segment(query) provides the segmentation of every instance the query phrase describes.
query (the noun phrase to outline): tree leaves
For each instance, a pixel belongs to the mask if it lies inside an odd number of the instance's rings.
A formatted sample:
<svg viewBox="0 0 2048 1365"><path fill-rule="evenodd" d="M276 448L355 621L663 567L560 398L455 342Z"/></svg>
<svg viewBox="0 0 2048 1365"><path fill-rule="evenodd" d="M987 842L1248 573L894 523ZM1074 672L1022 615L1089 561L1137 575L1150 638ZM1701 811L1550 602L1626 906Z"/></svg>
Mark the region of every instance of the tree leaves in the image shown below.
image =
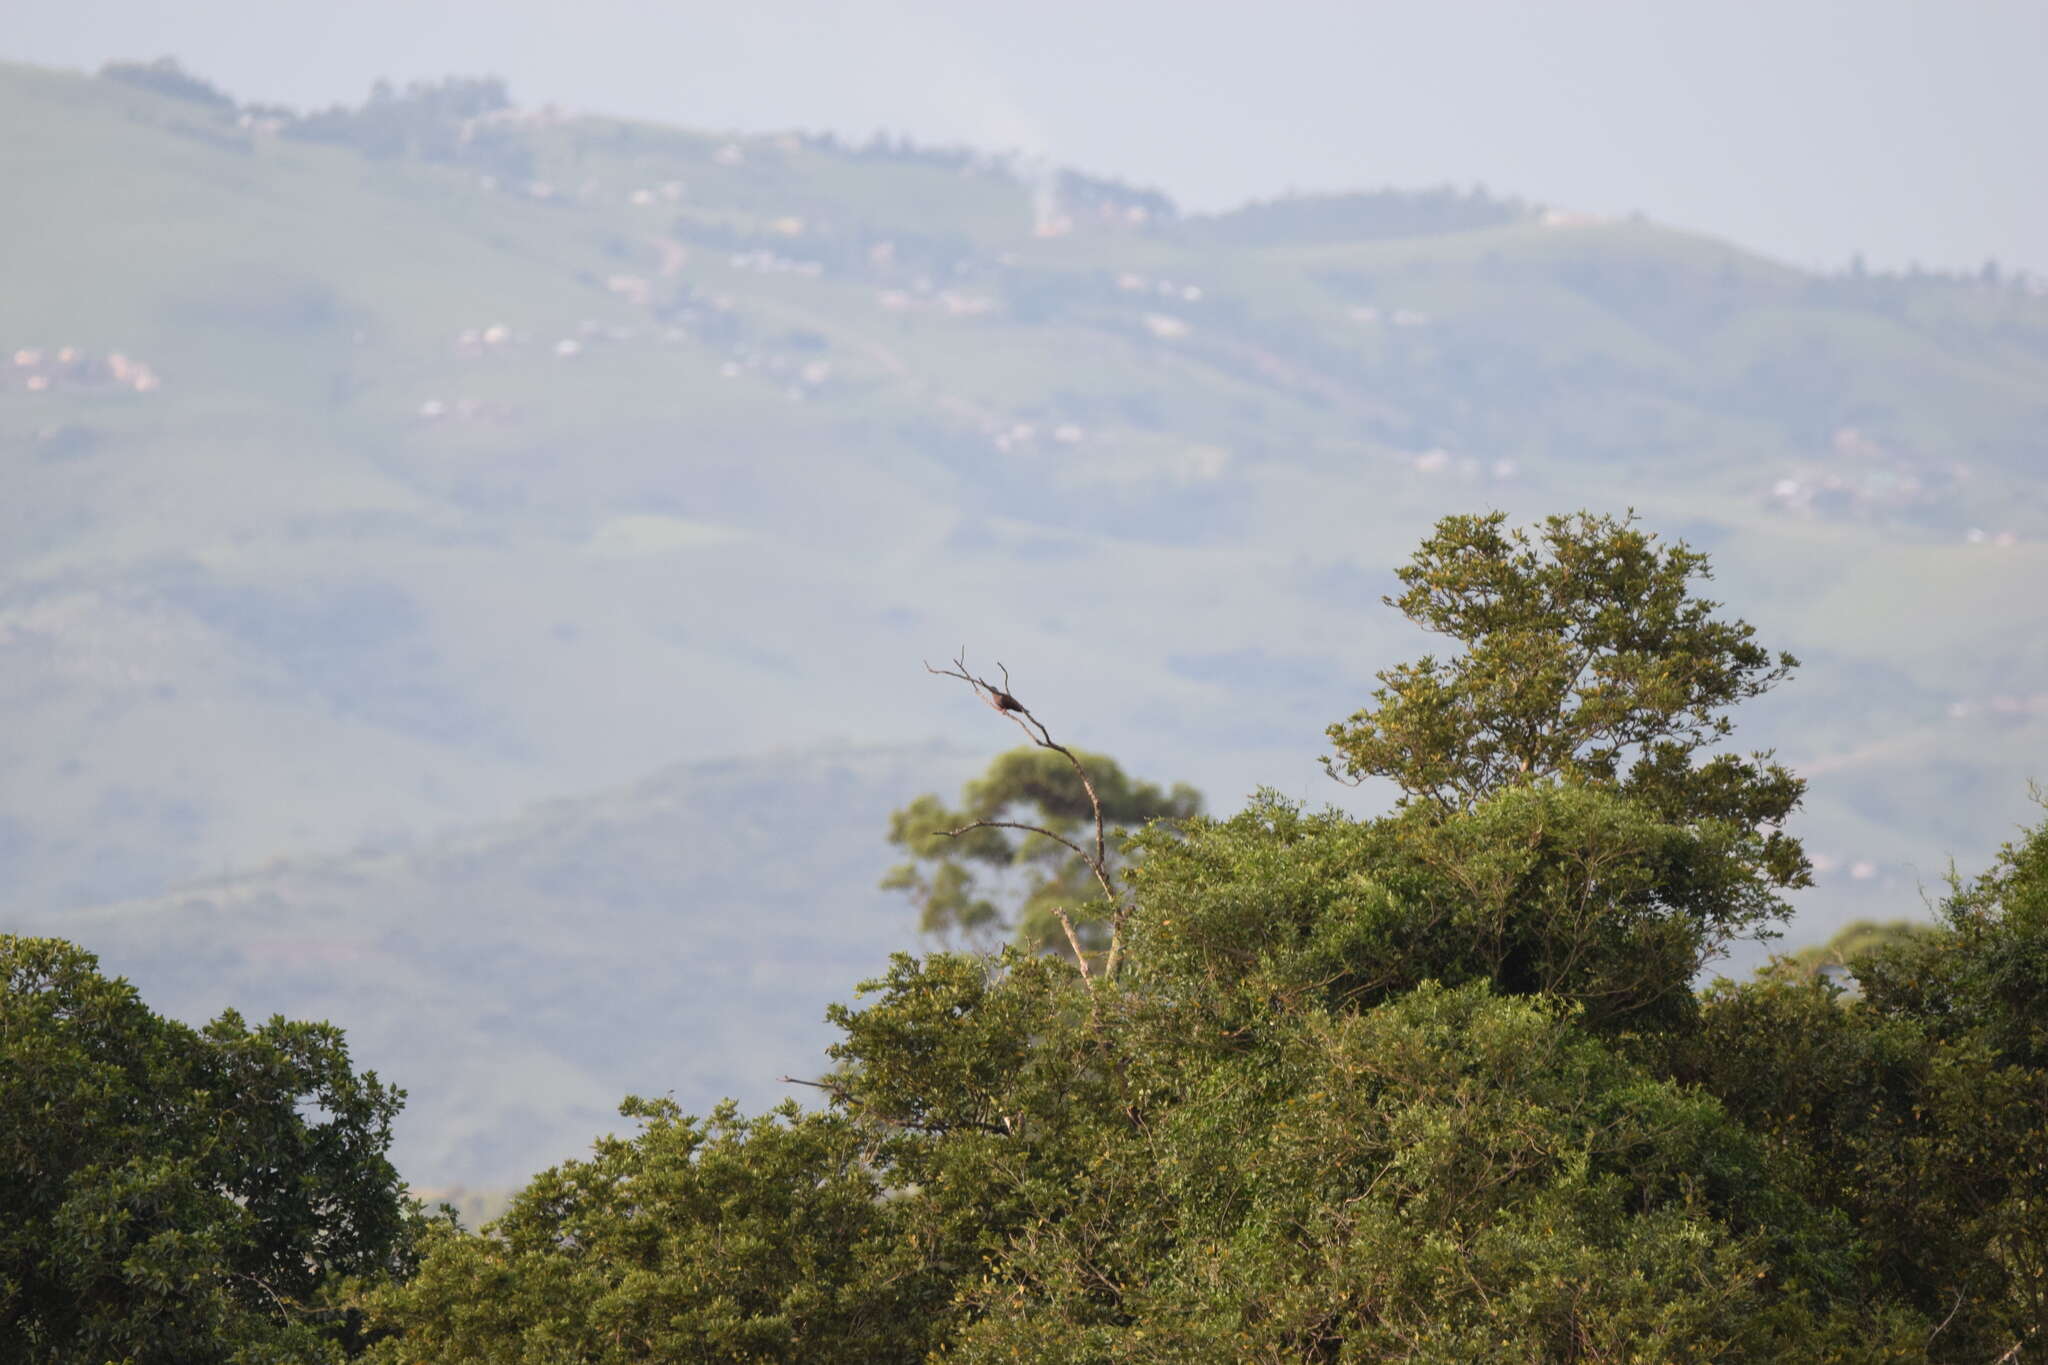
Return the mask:
<svg viewBox="0 0 2048 1365"><path fill-rule="evenodd" d="M1331 729L1340 776L1392 776L1405 798L1377 819L1312 811L1267 792L1229 819L1201 819L1192 792L1137 783L1106 759L1037 747L1005 754L951 806L926 795L894 815L890 839L912 856L889 880L918 899L929 931L1020 939L1000 952L899 955L857 1006L834 1006L828 1113L686 1119L664 1104L635 1106L643 1132L541 1176L485 1238L439 1233L419 1278L377 1301L412 1353L448 1360L1440 1362L1981 1360L2023 1346L2042 1299L2041 934L2048 828L1951 901L1949 930L1856 959L1866 1000L1780 973L1698 997L1692 982L1731 938L1766 933L1807 864L1783 825L1804 789L1768 756L1706 752L1732 733L1726 712L1791 669L1691 592L1707 563L1615 520L1582 515L1511 533L1500 516L1446 519L1403 574L1402 610L1464 651L1386 671L1374 706ZM1116 839L1124 970L1091 976L1050 954L1039 909L1084 912L1106 882L1078 850L1096 818L1074 764L1085 763Z"/></svg>
<svg viewBox="0 0 2048 1365"><path fill-rule="evenodd" d="M39 1360L205 1362L244 1358L325 1360L352 1337L348 1315L328 1302L344 1277L380 1275L402 1267L409 1243L409 1202L384 1154L403 1095L352 1069L338 1029L276 1018L253 1031L232 1011L198 1032L152 1013L126 981L101 976L94 956L64 941L0 935L0 1339L31 1343Z"/></svg>
<svg viewBox="0 0 2048 1365"><path fill-rule="evenodd" d="M1636 795L1661 802L1675 819L1709 811L1724 819L1737 812L1752 823L1781 821L1797 803L1802 784L1760 758L1750 767L1694 776L1687 767L1691 754L1731 734L1726 708L1761 694L1788 676L1798 661L1762 650L1747 623L1714 619L1718 603L1691 595L1691 582L1712 576L1706 557L1680 543L1665 549L1627 518L1579 514L1546 518L1537 534L1507 529L1505 513L1446 517L1398 574L1406 590L1385 600L1417 624L1464 647L1454 659L1431 656L1381 672L1373 706L1328 729L1337 754L1325 760L1332 774L1353 782L1376 775L1393 779L1409 802L1426 802L1446 812L1466 809L1506 786L1555 778L1612 785L1626 777Z"/></svg>
<svg viewBox="0 0 2048 1365"><path fill-rule="evenodd" d="M935 1341L948 1286L938 1242L918 1236L916 1202L890 1197L867 1132L840 1116L783 1109L745 1120L726 1104L703 1119L684 1116L668 1101L628 1100L621 1111L643 1125L634 1137L602 1139L588 1160L567 1162L537 1177L484 1237L441 1229L430 1239L421 1272L409 1285L386 1289L369 1300L380 1320L403 1333L375 1355L380 1360L462 1362L795 1361L917 1361Z"/></svg>

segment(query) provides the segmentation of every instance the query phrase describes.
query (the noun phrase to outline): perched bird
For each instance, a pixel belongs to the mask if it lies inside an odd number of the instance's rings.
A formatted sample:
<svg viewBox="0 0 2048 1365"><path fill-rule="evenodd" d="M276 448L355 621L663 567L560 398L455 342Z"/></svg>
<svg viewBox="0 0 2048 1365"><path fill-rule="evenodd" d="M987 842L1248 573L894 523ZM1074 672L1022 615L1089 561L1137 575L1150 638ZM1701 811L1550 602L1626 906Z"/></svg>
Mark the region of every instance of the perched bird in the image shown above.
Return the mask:
<svg viewBox="0 0 2048 1365"><path fill-rule="evenodd" d="M1000 711L1022 711L1026 709L1011 695L998 689L994 690L993 705Z"/></svg>

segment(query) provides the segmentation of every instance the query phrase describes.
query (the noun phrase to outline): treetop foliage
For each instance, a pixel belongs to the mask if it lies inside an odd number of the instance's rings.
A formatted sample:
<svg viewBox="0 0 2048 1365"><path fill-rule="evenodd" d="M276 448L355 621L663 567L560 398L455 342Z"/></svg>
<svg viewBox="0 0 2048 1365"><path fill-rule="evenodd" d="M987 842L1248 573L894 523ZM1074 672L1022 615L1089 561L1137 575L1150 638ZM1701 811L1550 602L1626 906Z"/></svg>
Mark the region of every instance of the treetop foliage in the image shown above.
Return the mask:
<svg viewBox="0 0 2048 1365"><path fill-rule="evenodd" d="M330 1359L359 1339L359 1323L332 1296L343 1279L393 1273L407 1262L411 1205L384 1154L404 1094L351 1069L339 1029L275 1018L253 1030L231 1011L198 1031L150 1012L129 982L100 975L95 956L61 940L0 935L0 1337L29 1359L79 1363Z"/></svg>
<svg viewBox="0 0 2048 1365"><path fill-rule="evenodd" d="M1505 786L1555 777L1614 786L1633 755L1627 779L1636 795L1664 799L1673 815L1720 814L1730 808L1737 770L1723 767L1709 779L1687 776L1683 761L1733 731L1727 708L1761 694L1791 674L1798 660L1762 649L1746 622L1716 620L1718 603L1691 595L1692 582L1712 577L1707 558L1679 543L1664 548L1627 518L1579 514L1546 518L1537 534L1506 527L1506 515L1446 517L1398 575L1406 590L1385 600L1417 624L1462 646L1455 658L1428 657L1381 672L1373 706L1328 730L1337 754L1326 761L1333 774L1352 782L1376 775L1396 782L1406 802L1427 801L1445 810L1466 810ZM1796 802L1799 788L1779 768L1750 769L1741 814L1754 821L1781 820Z"/></svg>
<svg viewBox="0 0 2048 1365"><path fill-rule="evenodd" d="M628 1101L641 1130L540 1175L482 1235L430 1227L417 1274L354 1291L350 1303L388 1336L370 1348L377 1361L1230 1362L2013 1362L2048 1358L2048 822L2009 847L1986 876L1953 886L1938 927L1844 953L1860 994L1784 963L1748 982L1693 989L1700 967L1732 937L1767 931L1804 862L1776 828L1798 798L1798 780L1764 761L1691 760L1730 732L1724 712L1789 670L1688 592L1706 562L1612 519L1547 521L1540 551L1494 517L1446 519L1409 569L1403 610L1461 640L1465 654L1383 673L1378 705L1332 730L1345 764L1404 783L1396 809L1365 820L1264 795L1226 819L1061 743L1003 685L944 669L1032 737L948 808L929 796L898 814L890 835L917 859L893 875L946 928L1001 925L1010 902L1111 932L1054 952L1031 933L997 951L899 954L854 1004L836 1006L823 1110L688 1117L666 1101ZM1115 880L1094 853L1097 824L1117 831Z"/></svg>
<svg viewBox="0 0 2048 1365"><path fill-rule="evenodd" d="M937 1342L951 1280L932 1263L937 1244L917 1245L917 1203L890 1197L883 1171L867 1152L873 1135L839 1114L798 1112L794 1105L745 1120L728 1104L702 1119L683 1116L670 1101L630 1099L621 1110L644 1125L633 1139L602 1138L588 1160L567 1162L536 1177L486 1238L468 1236L443 1223L428 1235L421 1274L372 1298L375 1313L398 1333L375 1356L382 1361L488 1365L509 1361L915 1360Z"/></svg>
<svg viewBox="0 0 2048 1365"><path fill-rule="evenodd" d="M1856 975L1874 1011L1924 1020L1948 1037L1979 1036L2004 1060L2032 1068L2048 1068L2048 820L2002 847L1994 866L1973 881L1954 880L1942 909L1942 932L1920 935L1881 946L1855 962ZM2048 798L2036 789L2035 800L2048 807Z"/></svg>
<svg viewBox="0 0 2048 1365"><path fill-rule="evenodd" d="M1854 986L1854 969L1875 952L1896 945L1904 945L1937 933L1937 926L1925 921L1901 919L1886 921L1863 919L1846 924L1824 943L1812 945L1791 954L1780 956L1764 969L1767 973L1794 979L1824 978L1838 986Z"/></svg>
<svg viewBox="0 0 2048 1365"><path fill-rule="evenodd" d="M1829 981L1773 971L1742 987L1724 983L1707 995L1698 1032L1666 1040L1673 1074L1710 1092L1763 1143L1786 1182L1841 1212L1862 1248L1869 1295L1942 1324L1929 1338L1927 1359L1950 1360L2048 1360L2048 1153L2048 864L2048 820L2003 851L1995 868L1973 881L1953 884L1937 925L1878 944L1848 961L1860 992L1851 996Z"/></svg>
<svg viewBox="0 0 2048 1365"><path fill-rule="evenodd" d="M1376 821L1358 821L1334 812L1312 814L1269 794L1229 821L1187 823L1176 837L1146 841L1147 858L1136 874L1139 897L1152 912L1133 917L1133 965L1140 974L1201 980L1211 1002L1265 995L1355 1009L1379 1003L1428 982L1486 981L1503 994L1539 994L1578 1003L1588 1028L1638 1028L1684 1016L1692 1007L1691 981L1733 939L1765 932L1783 906L1748 865L1743 835L1723 825L1677 826L1612 791L1580 787L1522 787L1502 792L1468 813L1445 819L1414 810Z"/></svg>

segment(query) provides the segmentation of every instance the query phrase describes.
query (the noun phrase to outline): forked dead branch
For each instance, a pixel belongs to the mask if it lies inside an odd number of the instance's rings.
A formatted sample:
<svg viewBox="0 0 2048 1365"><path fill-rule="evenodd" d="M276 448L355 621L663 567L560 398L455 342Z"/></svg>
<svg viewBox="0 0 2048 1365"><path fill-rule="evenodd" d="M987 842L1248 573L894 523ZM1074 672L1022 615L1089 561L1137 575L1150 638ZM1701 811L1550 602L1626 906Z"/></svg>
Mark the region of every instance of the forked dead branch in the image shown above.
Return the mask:
<svg viewBox="0 0 2048 1365"><path fill-rule="evenodd" d="M1046 826L1011 820L978 819L935 836L954 839L977 829L1008 829L1038 835L1069 849L1086 864L1113 910L1110 921L1110 942L1101 967L1103 977L1114 977L1122 957L1124 923L1131 908L1117 888L1108 866L1104 811L1096 786L1085 766L1072 751L1052 737L1046 725L1013 695L1008 670L1000 661L1001 685L971 673L964 663L964 646L946 670L924 663L927 673L965 681L986 706L1015 723L1034 746L1060 754L1074 771L1088 797L1093 817L1092 851ZM1055 907L1052 912L1060 923L1080 973L1092 989L1096 977L1067 909Z"/></svg>

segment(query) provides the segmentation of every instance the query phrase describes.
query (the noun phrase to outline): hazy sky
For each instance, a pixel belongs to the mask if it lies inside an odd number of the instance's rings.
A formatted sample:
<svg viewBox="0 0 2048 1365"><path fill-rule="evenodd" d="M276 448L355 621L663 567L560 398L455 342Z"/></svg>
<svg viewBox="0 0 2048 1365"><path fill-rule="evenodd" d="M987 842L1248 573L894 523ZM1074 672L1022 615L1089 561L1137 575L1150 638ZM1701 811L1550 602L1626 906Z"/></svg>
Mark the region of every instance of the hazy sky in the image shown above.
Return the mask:
<svg viewBox="0 0 2048 1365"><path fill-rule="evenodd" d="M1566 208L1647 214L1809 265L1839 265L1861 250L1873 265L1973 266L1987 259L2048 271L2048 0L1536 0L1528 3L1086 0L684 3L620 0L352 0L346 5L269 0L1 0L0 54L85 69L111 57L175 56L239 96L301 105L359 99L373 78L499 73L518 99L714 128L830 128L861 137L877 129L1025 151L1165 189L1190 207L1219 207L1288 190L1476 182Z"/></svg>

